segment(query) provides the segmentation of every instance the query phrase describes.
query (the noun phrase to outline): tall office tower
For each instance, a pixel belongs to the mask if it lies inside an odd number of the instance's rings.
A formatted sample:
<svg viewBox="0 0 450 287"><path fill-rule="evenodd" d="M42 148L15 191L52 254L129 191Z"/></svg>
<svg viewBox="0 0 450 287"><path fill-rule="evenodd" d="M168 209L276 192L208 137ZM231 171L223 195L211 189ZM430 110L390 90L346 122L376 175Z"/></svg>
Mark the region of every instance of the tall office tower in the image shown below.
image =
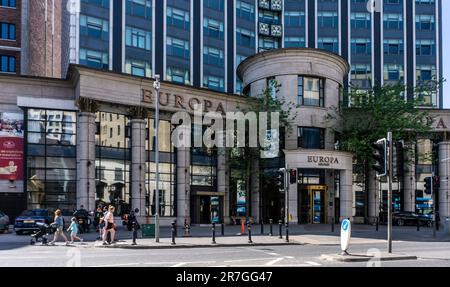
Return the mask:
<svg viewBox="0 0 450 287"><path fill-rule="evenodd" d="M291 47L304 47L324 49L342 56L351 63L351 70L346 81L346 85L365 89L374 85L399 82L412 86L429 79L442 77L442 21L441 0L240 0L80 0L80 7L71 17L71 62L147 77L160 73L164 80L231 93L242 93L245 89L236 75L236 68L244 59L264 50ZM428 107L443 107L442 90L439 95L424 95L424 101ZM404 96L411 99L414 94L410 93Z"/></svg>
<svg viewBox="0 0 450 287"><path fill-rule="evenodd" d="M62 75L61 71L66 71L67 62L62 64L62 59L68 59L62 55L62 35L63 7L67 0L0 0L0 22L1 26L0 35L0 73L7 73L60 78Z"/></svg>

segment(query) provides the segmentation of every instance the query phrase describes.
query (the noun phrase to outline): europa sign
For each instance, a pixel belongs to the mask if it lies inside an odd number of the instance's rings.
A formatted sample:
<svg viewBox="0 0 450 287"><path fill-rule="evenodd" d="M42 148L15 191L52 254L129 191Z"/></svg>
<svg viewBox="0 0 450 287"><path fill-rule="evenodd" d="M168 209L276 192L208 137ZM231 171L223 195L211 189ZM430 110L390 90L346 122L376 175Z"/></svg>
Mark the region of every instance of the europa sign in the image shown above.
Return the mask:
<svg viewBox="0 0 450 287"><path fill-rule="evenodd" d="M339 164L339 162L338 158L334 157L326 156L308 156L308 163L315 163L319 165L320 166L329 166L335 164Z"/></svg>

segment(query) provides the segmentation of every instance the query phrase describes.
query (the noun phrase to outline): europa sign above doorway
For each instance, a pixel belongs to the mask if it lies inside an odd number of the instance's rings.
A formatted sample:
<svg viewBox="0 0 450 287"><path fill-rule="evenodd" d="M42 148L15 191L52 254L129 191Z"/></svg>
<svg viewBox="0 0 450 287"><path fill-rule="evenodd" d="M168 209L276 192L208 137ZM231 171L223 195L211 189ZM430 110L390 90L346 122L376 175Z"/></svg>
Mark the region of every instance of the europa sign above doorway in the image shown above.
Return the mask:
<svg viewBox="0 0 450 287"><path fill-rule="evenodd" d="M320 166L329 166L337 164L337 165L339 164L339 160L337 157L325 156L308 156L307 159L308 163L315 163L319 165Z"/></svg>

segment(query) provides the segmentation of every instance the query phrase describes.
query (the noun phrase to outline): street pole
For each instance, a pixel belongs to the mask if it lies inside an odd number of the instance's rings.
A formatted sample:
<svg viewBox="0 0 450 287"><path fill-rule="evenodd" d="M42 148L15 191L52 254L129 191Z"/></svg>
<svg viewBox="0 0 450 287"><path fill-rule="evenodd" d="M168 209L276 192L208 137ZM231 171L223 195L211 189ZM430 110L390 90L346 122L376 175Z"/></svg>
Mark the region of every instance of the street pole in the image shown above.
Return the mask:
<svg viewBox="0 0 450 287"><path fill-rule="evenodd" d="M388 204L387 209L388 209L387 213L388 221L388 253L392 253L392 181L393 171L392 167L393 157L393 147L392 132L388 132L387 138L389 146L388 151Z"/></svg>
<svg viewBox="0 0 450 287"><path fill-rule="evenodd" d="M285 184L285 213L286 211L285 219L286 217L285 222L287 224L289 224L289 188L290 182L289 177L290 173L288 173L288 167L286 163L285 168L285 178L284 176Z"/></svg>
<svg viewBox="0 0 450 287"><path fill-rule="evenodd" d="M431 186L431 190L433 206L432 210L433 216L433 222L432 226L433 230L433 238L437 237L436 236L436 222L437 224L436 217L436 207L435 200L434 183L434 179L435 175L434 168L434 164L432 168Z"/></svg>
<svg viewBox="0 0 450 287"><path fill-rule="evenodd" d="M159 218L160 204L159 195L160 197L159 190L159 101L160 79L160 75L155 75L155 79L154 86L156 94L155 99L156 103L155 116L155 159L156 172L155 175L156 179L155 202L156 209L155 220L155 239L158 244L160 241L160 231Z"/></svg>

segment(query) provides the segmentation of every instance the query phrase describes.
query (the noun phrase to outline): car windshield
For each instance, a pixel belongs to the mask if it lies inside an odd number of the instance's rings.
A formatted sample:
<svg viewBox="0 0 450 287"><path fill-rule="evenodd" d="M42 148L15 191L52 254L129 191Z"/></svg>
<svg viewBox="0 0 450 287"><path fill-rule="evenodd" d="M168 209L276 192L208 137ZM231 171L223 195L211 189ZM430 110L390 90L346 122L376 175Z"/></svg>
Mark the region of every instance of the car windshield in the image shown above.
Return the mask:
<svg viewBox="0 0 450 287"><path fill-rule="evenodd" d="M48 212L45 210L27 210L23 212L22 212L21 216L48 216Z"/></svg>

